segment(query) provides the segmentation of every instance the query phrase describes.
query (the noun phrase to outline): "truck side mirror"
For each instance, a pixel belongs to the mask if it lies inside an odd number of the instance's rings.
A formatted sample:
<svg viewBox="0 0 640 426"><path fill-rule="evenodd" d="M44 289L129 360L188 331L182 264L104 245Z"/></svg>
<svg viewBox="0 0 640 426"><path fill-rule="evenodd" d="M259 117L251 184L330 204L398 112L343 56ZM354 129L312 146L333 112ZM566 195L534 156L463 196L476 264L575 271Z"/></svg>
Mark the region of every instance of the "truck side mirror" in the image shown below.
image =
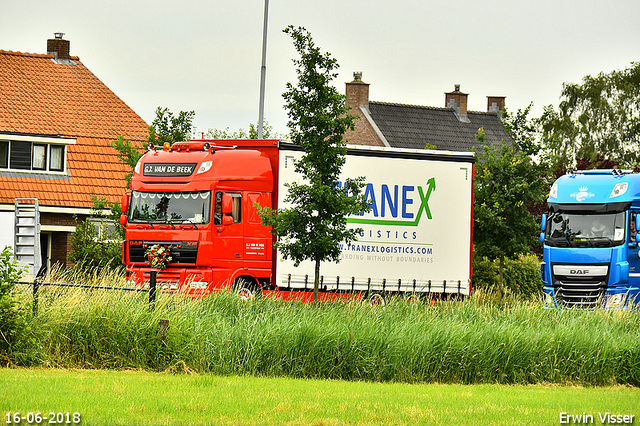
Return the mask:
<svg viewBox="0 0 640 426"><path fill-rule="evenodd" d="M223 225L225 226L232 225L233 223L233 217L229 215L224 215L223 218Z"/></svg>
<svg viewBox="0 0 640 426"><path fill-rule="evenodd" d="M227 194L224 194L222 200L222 211L223 215L228 215L232 214L233 208L233 201L232 197Z"/></svg>
<svg viewBox="0 0 640 426"><path fill-rule="evenodd" d="M127 221L127 217L126 214L122 214L120 217L120 224L122 228L126 228Z"/></svg>
<svg viewBox="0 0 640 426"><path fill-rule="evenodd" d="M541 232L539 238L541 243L544 243L545 239L545 233L543 232Z"/></svg>
<svg viewBox="0 0 640 426"><path fill-rule="evenodd" d="M121 210L124 215L125 215L128 213L129 207L129 194L125 193L123 193L121 204Z"/></svg>
<svg viewBox="0 0 640 426"><path fill-rule="evenodd" d="M640 229L640 224L638 224L638 218L639 220L638 213L637 213L633 211L629 213L629 231L632 233L637 233Z"/></svg>
<svg viewBox="0 0 640 426"><path fill-rule="evenodd" d="M638 247L640 240L640 234L638 231L639 226L638 221L639 218L637 213L631 212L629 216L630 225L629 228L629 241L628 246L632 248Z"/></svg>
<svg viewBox="0 0 640 426"><path fill-rule="evenodd" d="M547 215L545 214L543 214L541 220L541 229L543 232L546 231L547 221Z"/></svg>

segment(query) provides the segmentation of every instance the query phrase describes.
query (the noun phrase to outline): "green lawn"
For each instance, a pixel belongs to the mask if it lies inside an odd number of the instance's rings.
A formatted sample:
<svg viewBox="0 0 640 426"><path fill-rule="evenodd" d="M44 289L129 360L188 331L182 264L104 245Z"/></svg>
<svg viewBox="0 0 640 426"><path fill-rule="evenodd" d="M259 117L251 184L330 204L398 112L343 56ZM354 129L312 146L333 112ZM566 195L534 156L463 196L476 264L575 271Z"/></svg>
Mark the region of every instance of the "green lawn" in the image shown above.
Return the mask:
<svg viewBox="0 0 640 426"><path fill-rule="evenodd" d="M576 415L588 414L593 416L593 424L602 424L597 413L636 415L635 424L640 424L640 389L631 387L577 387L550 385L527 386L410 384L355 382L243 376L225 376L177 374L133 371L92 370L9 369L0 369L0 423L7 424L7 413L19 412L23 417L29 412L41 412L45 417L51 412L80 412L83 425L341 425L413 425L418 424L441 425L513 425L528 424L559 425L561 412Z"/></svg>

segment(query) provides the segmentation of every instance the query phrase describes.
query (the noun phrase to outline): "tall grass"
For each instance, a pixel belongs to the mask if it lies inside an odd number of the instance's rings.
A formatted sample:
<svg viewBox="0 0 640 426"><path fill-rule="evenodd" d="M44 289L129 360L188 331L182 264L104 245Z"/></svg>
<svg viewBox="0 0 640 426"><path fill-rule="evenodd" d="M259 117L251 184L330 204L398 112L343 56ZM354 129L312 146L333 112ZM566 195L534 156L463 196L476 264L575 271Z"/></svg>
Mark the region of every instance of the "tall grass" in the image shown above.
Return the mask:
<svg viewBox="0 0 640 426"><path fill-rule="evenodd" d="M443 302L434 306L397 300L385 306L370 306L359 302L309 304L265 299L247 303L225 293L195 300L176 295L161 295L154 309L149 309L146 294L50 288L41 289L39 314L31 320L31 334L12 354L12 363L77 368L106 368L185 372L208 372L225 375L235 374L416 383L421 382L459 383L502 383L509 384L550 383L592 385L627 384L640 387L640 314L634 310L596 311L547 310L537 301L524 302L515 300L497 303L485 294L478 294L466 302ZM158 325L168 319L169 327L164 333Z"/></svg>

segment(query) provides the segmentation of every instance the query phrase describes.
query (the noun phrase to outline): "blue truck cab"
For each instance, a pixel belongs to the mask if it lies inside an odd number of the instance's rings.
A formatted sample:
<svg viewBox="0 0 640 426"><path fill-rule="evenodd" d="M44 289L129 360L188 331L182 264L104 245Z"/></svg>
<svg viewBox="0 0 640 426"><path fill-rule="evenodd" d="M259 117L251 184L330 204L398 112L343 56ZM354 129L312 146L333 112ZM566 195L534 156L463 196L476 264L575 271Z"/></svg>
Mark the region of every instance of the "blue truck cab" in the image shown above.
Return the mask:
<svg viewBox="0 0 640 426"><path fill-rule="evenodd" d="M640 303L640 235L637 224L640 219L640 174L619 170L569 171L552 185L548 199L548 212L542 218L542 232L540 238L544 246L540 272L547 303L559 307L592 308L613 308Z"/></svg>

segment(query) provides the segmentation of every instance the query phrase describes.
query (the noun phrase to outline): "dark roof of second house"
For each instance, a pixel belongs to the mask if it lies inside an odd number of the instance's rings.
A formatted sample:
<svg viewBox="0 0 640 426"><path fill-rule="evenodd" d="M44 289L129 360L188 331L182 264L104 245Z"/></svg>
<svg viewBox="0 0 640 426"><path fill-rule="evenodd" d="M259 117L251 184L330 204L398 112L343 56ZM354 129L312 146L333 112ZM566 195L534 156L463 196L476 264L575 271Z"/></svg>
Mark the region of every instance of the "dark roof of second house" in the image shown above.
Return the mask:
<svg viewBox="0 0 640 426"><path fill-rule="evenodd" d="M424 149L429 145L439 150L460 151L468 152L471 148L478 145L475 135L481 127L485 130L486 137L485 141L486 145L500 144L503 140L507 143L512 143L510 136L504 129L497 112L483 112L467 111L466 118L460 119L452 108L442 108L369 101L368 110L371 117L388 143L391 147L413 149Z"/></svg>

